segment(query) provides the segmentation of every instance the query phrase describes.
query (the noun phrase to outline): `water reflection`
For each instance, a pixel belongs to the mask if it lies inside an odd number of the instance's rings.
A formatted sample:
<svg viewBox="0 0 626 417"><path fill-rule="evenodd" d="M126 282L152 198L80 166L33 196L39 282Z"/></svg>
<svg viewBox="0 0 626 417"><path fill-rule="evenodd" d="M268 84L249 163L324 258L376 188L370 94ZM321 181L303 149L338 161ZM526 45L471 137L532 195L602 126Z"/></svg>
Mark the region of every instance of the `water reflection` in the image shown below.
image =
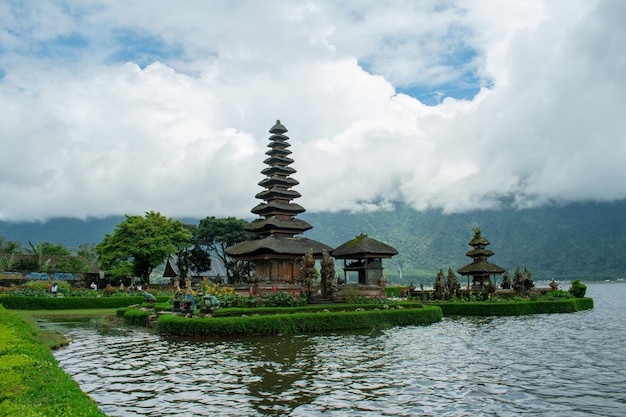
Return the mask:
<svg viewBox="0 0 626 417"><path fill-rule="evenodd" d="M75 342L55 354L64 369L112 416L164 416L197 415L253 416L278 415L304 416L327 415L350 416L495 415L617 416L626 414L626 367L622 364L626 353L626 313L623 303L626 285L593 285L588 288L597 306L593 311L562 315L544 315L513 318L470 318L448 319L431 326L394 328L385 331L231 339L197 342L166 339L146 333L81 324L62 325Z"/></svg>

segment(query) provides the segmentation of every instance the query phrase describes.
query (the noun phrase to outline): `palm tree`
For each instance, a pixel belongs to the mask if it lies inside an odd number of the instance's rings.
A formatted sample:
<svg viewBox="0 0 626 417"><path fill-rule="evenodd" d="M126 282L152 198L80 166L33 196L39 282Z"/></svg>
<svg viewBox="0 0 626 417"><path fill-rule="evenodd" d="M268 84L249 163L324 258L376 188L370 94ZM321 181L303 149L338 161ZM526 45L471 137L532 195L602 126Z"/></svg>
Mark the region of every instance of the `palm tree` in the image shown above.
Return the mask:
<svg viewBox="0 0 626 417"><path fill-rule="evenodd" d="M26 252L34 257L38 266L38 271L41 271L43 266L44 245L42 243L38 243L34 246L29 240L28 244L29 243L30 248L26 248Z"/></svg>

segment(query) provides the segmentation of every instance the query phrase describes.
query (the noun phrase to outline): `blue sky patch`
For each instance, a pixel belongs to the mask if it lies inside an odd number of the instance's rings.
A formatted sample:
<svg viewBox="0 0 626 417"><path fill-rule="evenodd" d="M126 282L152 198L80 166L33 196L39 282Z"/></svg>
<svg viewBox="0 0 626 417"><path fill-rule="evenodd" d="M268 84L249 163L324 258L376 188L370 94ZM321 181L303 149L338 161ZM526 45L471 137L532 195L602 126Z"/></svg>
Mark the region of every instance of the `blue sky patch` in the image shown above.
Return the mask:
<svg viewBox="0 0 626 417"><path fill-rule="evenodd" d="M480 92L480 84L462 86L455 84L447 84L438 86L435 88L428 86L422 86L402 87L396 88L396 92L405 94L417 99L426 105L433 106L439 104L447 97L458 99L469 100L473 99Z"/></svg>
<svg viewBox="0 0 626 417"><path fill-rule="evenodd" d="M110 59L115 62L133 62L138 64L142 69L156 61L162 62L172 58L179 58L183 56L185 50L179 45L169 45L159 36L124 29L117 31L114 35L115 43L120 45L117 51L110 55Z"/></svg>
<svg viewBox="0 0 626 417"><path fill-rule="evenodd" d="M49 40L36 42L31 43L27 48L28 52L17 50L21 53L39 58L65 59L76 60L82 55L89 46L89 41L79 33L74 32L69 34L60 36Z"/></svg>

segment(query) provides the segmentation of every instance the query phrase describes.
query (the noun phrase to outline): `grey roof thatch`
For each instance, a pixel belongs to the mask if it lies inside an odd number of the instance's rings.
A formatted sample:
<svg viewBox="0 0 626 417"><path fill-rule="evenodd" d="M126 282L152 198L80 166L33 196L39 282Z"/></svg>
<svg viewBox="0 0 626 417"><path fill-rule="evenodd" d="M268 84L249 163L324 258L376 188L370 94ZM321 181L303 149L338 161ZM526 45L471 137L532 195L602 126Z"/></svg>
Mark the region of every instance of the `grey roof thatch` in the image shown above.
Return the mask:
<svg viewBox="0 0 626 417"><path fill-rule="evenodd" d="M262 239L252 240L242 242L227 248L226 253L232 257L242 259L256 257L263 255L268 255L303 256L312 249L314 256L321 256L323 249L330 253L332 249L330 246L314 240L302 237L286 238L278 238L273 236L269 236Z"/></svg>
<svg viewBox="0 0 626 417"><path fill-rule="evenodd" d="M490 250L486 249L481 249L477 248L479 249L474 249L467 252L466 256L470 257L474 257L483 256L488 257L494 255L494 252Z"/></svg>
<svg viewBox="0 0 626 417"><path fill-rule="evenodd" d="M226 276L226 269L222 261L218 258L212 257L211 260L211 269L206 271L196 271L191 268L188 272L189 276L196 277L207 277ZM176 261L176 257L168 258L163 275L165 277L173 277L180 276L180 272Z"/></svg>
<svg viewBox="0 0 626 417"><path fill-rule="evenodd" d="M305 212L305 208L300 205L295 203L285 203L275 200L266 203L262 203L254 207L251 211L255 214L263 215L266 213L279 213L294 214Z"/></svg>
<svg viewBox="0 0 626 417"><path fill-rule="evenodd" d="M287 220L282 220L275 217L271 217L267 219L258 219L254 220L247 225L245 229L254 233L259 233L274 230L278 231L279 230L289 232L296 234L302 233L312 228L312 226L306 221L294 218Z"/></svg>
<svg viewBox="0 0 626 417"><path fill-rule="evenodd" d="M490 244L490 243L488 240L483 237L479 235L478 236L474 236L474 237L469 243L470 246L481 246L479 245L486 246Z"/></svg>
<svg viewBox="0 0 626 417"><path fill-rule="evenodd" d="M341 245L332 251L331 255L335 258L340 259L344 259L379 258L389 258L399 253L397 250L390 246L374 239L369 238L366 234L362 234Z"/></svg>
<svg viewBox="0 0 626 417"><path fill-rule="evenodd" d="M458 273L462 275L488 275L501 274L505 272L505 269L497 265L486 262L482 262L478 263L472 263L465 266L457 270Z"/></svg>

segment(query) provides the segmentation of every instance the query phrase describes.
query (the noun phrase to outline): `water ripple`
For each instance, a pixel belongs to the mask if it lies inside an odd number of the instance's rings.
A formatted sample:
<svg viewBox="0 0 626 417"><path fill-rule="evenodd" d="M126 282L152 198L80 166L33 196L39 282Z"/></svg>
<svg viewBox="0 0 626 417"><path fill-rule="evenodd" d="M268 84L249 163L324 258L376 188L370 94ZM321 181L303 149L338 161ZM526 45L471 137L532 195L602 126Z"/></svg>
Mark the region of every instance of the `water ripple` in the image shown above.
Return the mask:
<svg viewBox="0 0 626 417"><path fill-rule="evenodd" d="M128 332L123 329L104 330L83 325L64 325L64 330L75 342L55 353L62 367L99 403L102 410L110 416L178 416L182 415L263 416L416 416L429 415L516 416L521 415L582 416L626 416L626 313L623 303L626 285L590 285L589 290L597 307L592 311L561 315L544 315L510 318L473 318L445 319L436 325L395 328L383 331L234 339L200 342L172 340L141 332Z"/></svg>

